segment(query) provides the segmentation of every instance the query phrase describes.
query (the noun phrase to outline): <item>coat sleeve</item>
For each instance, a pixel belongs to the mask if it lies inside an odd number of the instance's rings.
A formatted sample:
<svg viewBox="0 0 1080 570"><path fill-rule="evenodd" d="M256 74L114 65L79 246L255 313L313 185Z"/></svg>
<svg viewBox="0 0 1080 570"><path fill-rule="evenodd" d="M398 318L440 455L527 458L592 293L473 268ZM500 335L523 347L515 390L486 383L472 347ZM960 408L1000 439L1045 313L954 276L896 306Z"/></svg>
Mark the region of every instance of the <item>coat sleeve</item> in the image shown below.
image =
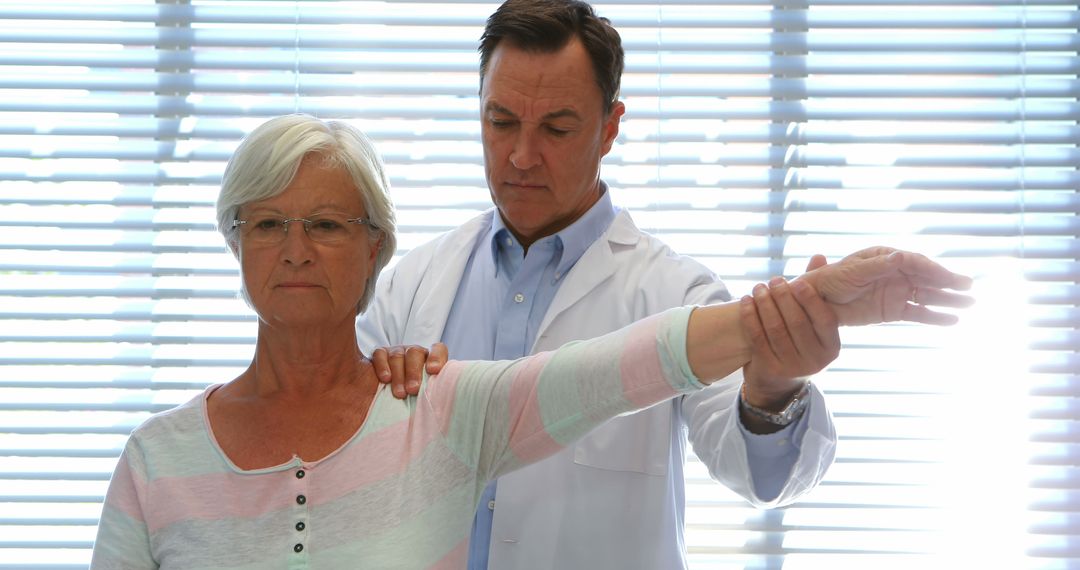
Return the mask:
<svg viewBox="0 0 1080 570"><path fill-rule="evenodd" d="M376 348L411 343L426 345L438 341L438 332L432 331L434 338L416 334L416 323L410 322L422 314L420 308L450 311L451 295L444 306L429 299L431 285L454 275L452 268L463 268L472 246L491 214L486 212L459 227L410 251L393 266L383 271L376 282L374 295L368 306L357 318L356 327L359 347L366 355ZM457 282L454 281L452 293L456 291Z"/></svg>
<svg viewBox="0 0 1080 570"><path fill-rule="evenodd" d="M137 443L130 439L120 458L109 485L99 523L90 566L90 570L110 570L117 569L132 570L155 569L159 567L152 555L148 528L144 516L144 509L146 477Z"/></svg>
<svg viewBox="0 0 1080 570"><path fill-rule="evenodd" d="M361 351L368 356L376 348L399 344L404 335L403 321L407 318L409 306L400 307L395 311L395 304L400 304L401 290L407 286L397 282L396 266L383 272L376 283L376 291L366 309L356 320L357 340Z"/></svg>
<svg viewBox="0 0 1080 570"><path fill-rule="evenodd" d="M404 344L409 330L409 320L414 316L414 304L423 301L417 298L422 281L428 274L433 257L437 248L446 238L444 237L425 244L406 255L394 266L383 271L376 282L374 294L367 308L357 318L356 325L358 345L363 353L370 355L375 348Z"/></svg>
<svg viewBox="0 0 1080 570"><path fill-rule="evenodd" d="M756 472L752 470L748 434L739 423L738 398L743 378L740 370L703 390L683 397L681 401L681 415L688 428L688 437L695 453L707 467L712 478L734 491L755 506L769 508L789 504L811 490L821 481L835 457L836 434L831 415L819 390L812 385L812 399L806 414L796 427L791 439L796 451L792 454L758 457L754 461ZM684 304L708 304L727 301L732 298L719 280L708 286L696 281L687 290ZM759 481L770 480L770 486L777 490L764 498L755 487L755 478Z"/></svg>

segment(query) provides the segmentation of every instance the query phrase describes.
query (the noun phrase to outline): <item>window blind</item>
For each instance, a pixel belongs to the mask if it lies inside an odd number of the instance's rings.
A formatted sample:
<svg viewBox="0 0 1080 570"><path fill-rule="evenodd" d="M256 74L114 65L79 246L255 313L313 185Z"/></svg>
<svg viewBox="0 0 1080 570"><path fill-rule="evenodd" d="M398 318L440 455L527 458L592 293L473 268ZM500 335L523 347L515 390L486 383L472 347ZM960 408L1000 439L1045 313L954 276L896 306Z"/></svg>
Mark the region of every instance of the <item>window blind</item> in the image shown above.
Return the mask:
<svg viewBox="0 0 1080 570"><path fill-rule="evenodd" d="M595 2L620 30L628 53L622 95L628 110L602 175L642 227L713 268L737 295L775 274L798 275L813 252L835 258L873 243L916 250L977 277L977 304L957 327L942 329L901 324L844 330L845 351L817 381L826 393L840 433L838 460L821 486L795 506L760 512L709 479L699 462L688 464L687 540L692 568L1080 568L1079 288L1080 12L1074 0L686 0L678 2ZM479 140L476 45L485 19L498 3L412 2L99 1L83 2L0 3L0 568L85 568L107 480L129 431L141 421L235 375L250 360L255 318L237 298L237 268L214 229L213 203L224 163L241 137L270 116L297 111L353 121L375 139L386 161L400 220L399 255L489 207Z"/></svg>

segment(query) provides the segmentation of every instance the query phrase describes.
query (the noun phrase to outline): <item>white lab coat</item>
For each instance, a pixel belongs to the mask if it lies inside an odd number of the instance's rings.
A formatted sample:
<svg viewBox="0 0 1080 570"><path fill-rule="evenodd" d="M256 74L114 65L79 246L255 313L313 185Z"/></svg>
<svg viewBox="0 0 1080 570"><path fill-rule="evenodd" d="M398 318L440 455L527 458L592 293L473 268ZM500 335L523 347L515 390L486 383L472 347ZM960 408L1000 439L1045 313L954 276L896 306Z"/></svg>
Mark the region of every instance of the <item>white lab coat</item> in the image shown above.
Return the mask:
<svg viewBox="0 0 1080 570"><path fill-rule="evenodd" d="M686 435L713 477L755 505L770 507L789 503L816 485L833 460L836 435L821 394L815 389L799 458L778 497L765 503L755 495L743 437L739 429L736 400L741 372L705 390L612 420L554 456L499 479L489 564L491 570L532 569L664 569L685 567L682 512L684 501L683 465ZM620 210L608 230L588 248L565 278L539 328L533 352L553 349L573 340L599 336L647 316L675 306L725 301L731 296L709 270L692 259L677 255L661 242L637 229L627 212ZM429 345L440 340L468 258L495 213L491 210L409 253L378 280L376 296L358 324L360 343L365 352L379 346L398 344Z"/></svg>

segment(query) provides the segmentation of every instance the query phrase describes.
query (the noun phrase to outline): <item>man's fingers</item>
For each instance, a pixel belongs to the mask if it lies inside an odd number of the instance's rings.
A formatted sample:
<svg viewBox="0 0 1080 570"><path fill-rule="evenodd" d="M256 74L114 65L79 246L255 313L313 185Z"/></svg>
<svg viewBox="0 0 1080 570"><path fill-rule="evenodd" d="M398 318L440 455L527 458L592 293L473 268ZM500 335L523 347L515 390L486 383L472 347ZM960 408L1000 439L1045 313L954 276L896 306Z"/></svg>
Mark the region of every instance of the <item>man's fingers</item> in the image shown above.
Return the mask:
<svg viewBox="0 0 1080 570"><path fill-rule="evenodd" d="M405 364L405 352L403 348L399 346L388 349L388 365L392 377L391 382L391 388L394 396L400 399L406 398L408 394L406 387Z"/></svg>
<svg viewBox="0 0 1080 570"><path fill-rule="evenodd" d="M381 347L374 350L370 358L374 371L379 382L390 385L393 395L401 400L407 396L404 378L400 365L404 357L402 346L393 347Z"/></svg>
<svg viewBox="0 0 1080 570"><path fill-rule="evenodd" d="M386 349L381 347L374 350L370 358L374 370L378 381L385 384L390 382L392 377L388 361L388 354Z"/></svg>
<svg viewBox="0 0 1080 570"><path fill-rule="evenodd" d="M429 352L426 364L426 370L429 375L435 375L439 373L448 360L448 348L443 342L437 342L432 345Z"/></svg>
<svg viewBox="0 0 1080 570"><path fill-rule="evenodd" d="M409 346L405 348L404 363L403 362L405 385L405 389L408 394L413 396L418 395L423 372L426 364L428 353L427 349L417 346Z"/></svg>
<svg viewBox="0 0 1080 570"><path fill-rule="evenodd" d="M840 353L840 322L833 310L809 284L801 280L795 280L789 286L792 294L810 320L810 324L821 348L826 351L824 355L831 363Z"/></svg>
<svg viewBox="0 0 1080 570"><path fill-rule="evenodd" d="M806 354L815 349L815 345L819 344L809 317L802 306L795 298L790 284L783 277L774 277L769 283L769 287L780 314L786 326L785 333L791 340L797 352L802 355Z"/></svg>
<svg viewBox="0 0 1080 570"><path fill-rule="evenodd" d="M752 297L748 295L741 298L739 310L740 314L740 319L747 336L752 354L768 353L771 349L763 326L760 320L758 312Z"/></svg>
<svg viewBox="0 0 1080 570"><path fill-rule="evenodd" d="M806 373L816 373L833 361L839 355L840 345L837 320L834 313L807 284L800 282L797 287L780 278L774 278L769 284L786 326L786 333L796 349L798 360Z"/></svg>
<svg viewBox="0 0 1080 570"><path fill-rule="evenodd" d="M435 343L430 350L417 345L384 347L376 349L371 356L371 361L378 380L383 383L389 383L394 396L400 399L418 395L425 370L432 375L439 373L449 358L447 347L442 343Z"/></svg>
<svg viewBox="0 0 1080 570"><path fill-rule="evenodd" d="M782 315L770 288L763 284L757 284L752 291L755 304L773 354L781 361L798 358L798 351L789 334L788 327Z"/></svg>

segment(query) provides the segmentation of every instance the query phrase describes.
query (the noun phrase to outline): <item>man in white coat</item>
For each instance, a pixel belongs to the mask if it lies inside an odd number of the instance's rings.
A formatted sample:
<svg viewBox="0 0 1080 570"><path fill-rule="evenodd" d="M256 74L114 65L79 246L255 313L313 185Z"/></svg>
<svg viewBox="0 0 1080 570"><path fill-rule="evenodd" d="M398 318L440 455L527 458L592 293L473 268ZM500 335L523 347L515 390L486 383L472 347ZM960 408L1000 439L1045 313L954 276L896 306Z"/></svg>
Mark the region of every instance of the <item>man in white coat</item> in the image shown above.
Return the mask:
<svg viewBox="0 0 1080 570"><path fill-rule="evenodd" d="M624 57L618 33L586 4L572 0L508 0L489 18L481 43L481 117L486 176L495 208L409 253L379 279L374 300L358 324L361 348L444 342L455 359L507 359L555 348L572 340L596 337L673 306L729 301L729 293L712 272L638 229L627 212L613 205L606 185L599 178L600 163L615 141L624 107L617 98ZM836 433L821 393L804 379L776 377L783 358L811 359L819 370L834 359L840 347L835 320L818 318L806 311L815 327L768 337L788 344L756 349L742 376L629 416L616 418L555 456L500 479L489 487L479 508L470 544L470 569L684 569L684 460L687 439L714 478L757 506L772 507L789 503L818 484L833 459ZM753 291L760 325L800 310L798 285L777 279Z"/></svg>

